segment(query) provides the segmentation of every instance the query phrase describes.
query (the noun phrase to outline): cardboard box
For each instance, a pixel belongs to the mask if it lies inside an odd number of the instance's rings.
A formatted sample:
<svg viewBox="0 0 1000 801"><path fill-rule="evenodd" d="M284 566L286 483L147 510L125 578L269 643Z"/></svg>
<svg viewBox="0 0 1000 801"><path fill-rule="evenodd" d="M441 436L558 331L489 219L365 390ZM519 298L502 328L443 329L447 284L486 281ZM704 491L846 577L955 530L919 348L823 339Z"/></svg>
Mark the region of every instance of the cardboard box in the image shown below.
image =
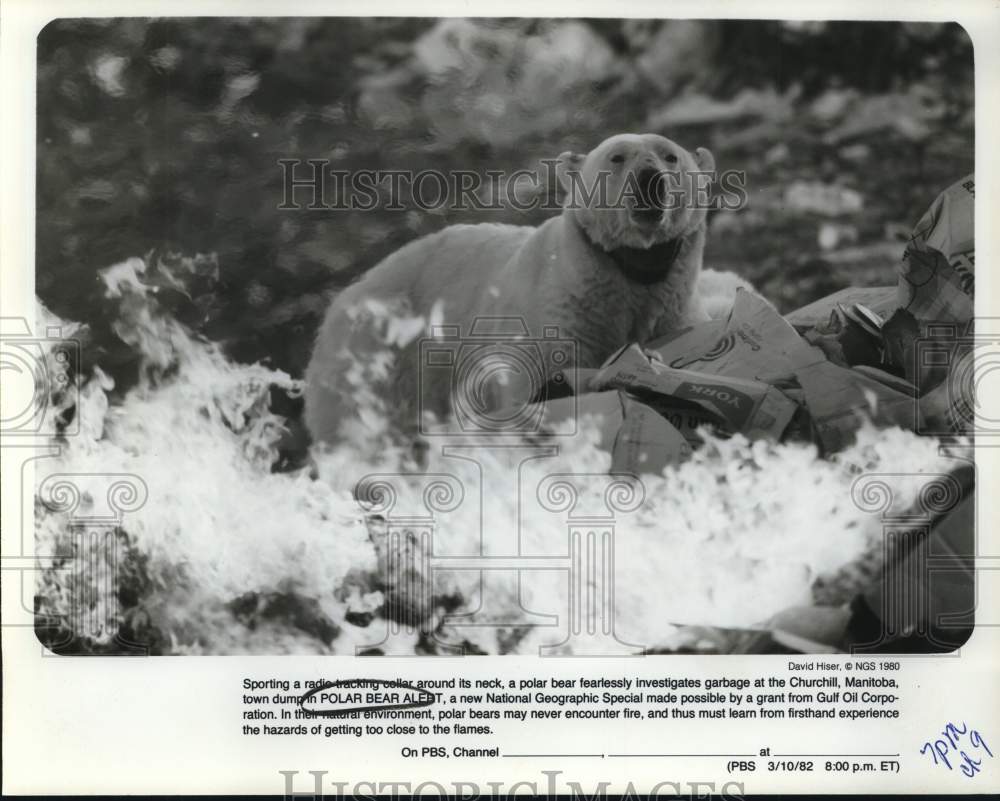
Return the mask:
<svg viewBox="0 0 1000 801"><path fill-rule="evenodd" d="M658 412L622 391L606 391L586 394L577 398L563 398L543 403L542 431L565 429L568 415L576 415L579 422L587 418L597 423L600 436L599 447L612 454L611 471L636 474L647 473L661 473L667 465L682 462L690 456L692 447L688 440ZM576 437L584 436L584 429L578 424ZM567 437L559 437L559 444L567 442Z"/></svg>
<svg viewBox="0 0 1000 801"><path fill-rule="evenodd" d="M699 371L671 368L655 357L651 359L639 346L633 344L622 348L608 360L593 383L596 387L624 389L634 392L645 392L695 404L720 419L729 431L743 433L752 438L766 436L779 439L795 412L797 405L768 384L729 375L708 374Z"/></svg>
<svg viewBox="0 0 1000 801"><path fill-rule="evenodd" d="M919 413L912 386L900 379L871 367L853 368L833 364L823 351L804 340L787 319L782 318L766 300L750 292L739 291L730 318L721 329L710 323L688 330L657 348L655 354L667 363L718 377L751 379L780 387L784 398L805 404L816 436L826 452L839 450L853 441L854 434L866 417L880 424L916 429Z"/></svg>
<svg viewBox="0 0 1000 801"><path fill-rule="evenodd" d="M897 305L908 310L921 322L944 322L967 323L973 315L975 249L974 238L974 176L970 174L949 187L937 197L915 227L900 265Z"/></svg>
<svg viewBox="0 0 1000 801"><path fill-rule="evenodd" d="M703 443L703 437L700 431L704 428L714 431L724 432L726 428L723 419L698 404L666 396L645 395L640 401L663 416L684 438L695 449Z"/></svg>
<svg viewBox="0 0 1000 801"><path fill-rule="evenodd" d="M861 371L839 366L824 359L797 367L797 374L815 430L825 451L830 452L840 450L853 442L855 433L866 417L881 425L895 425L912 430L917 427L918 404L911 395L899 391Z"/></svg>
<svg viewBox="0 0 1000 801"><path fill-rule="evenodd" d="M699 326L656 349L656 355L669 367L751 380L782 386L793 383L796 364L817 360L809 345L769 302L755 293L739 289L733 307L727 320L720 326L714 321Z"/></svg>
<svg viewBox="0 0 1000 801"><path fill-rule="evenodd" d="M727 324L727 319L717 319L676 331L649 343L644 347L648 351L655 351L663 362L669 366L683 369L688 367L691 361L695 361L722 337Z"/></svg>
<svg viewBox="0 0 1000 801"><path fill-rule="evenodd" d="M898 306L898 290L896 286L864 287L848 287L811 303L786 315L784 319L798 330L803 331L823 325L829 321L831 315L840 303L849 309L853 304L861 304L886 319L891 316Z"/></svg>

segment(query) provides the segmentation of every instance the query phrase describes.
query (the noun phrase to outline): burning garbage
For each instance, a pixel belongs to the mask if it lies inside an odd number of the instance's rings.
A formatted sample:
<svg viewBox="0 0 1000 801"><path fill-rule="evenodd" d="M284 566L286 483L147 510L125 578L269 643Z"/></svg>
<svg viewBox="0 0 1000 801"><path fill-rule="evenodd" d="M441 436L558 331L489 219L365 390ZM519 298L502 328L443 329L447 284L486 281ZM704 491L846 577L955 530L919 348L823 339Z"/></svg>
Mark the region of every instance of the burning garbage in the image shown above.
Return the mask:
<svg viewBox="0 0 1000 801"><path fill-rule="evenodd" d="M572 383L582 410L608 404L617 414L603 417L602 439L614 455L614 470L649 475L690 459L707 437L741 435L751 440L812 443L829 457L848 449L866 426L893 427L939 437L972 436L976 411L973 376L975 353L972 318L974 281L973 176L966 176L938 196L916 226L899 268L898 286L844 289L782 317L768 301L750 290L739 289L729 317L687 328L643 347L633 342L612 355L601 368ZM926 587L914 590L932 601L917 624L928 628L942 614L964 612L972 591L972 527L969 513L975 493L971 473L965 470L961 482L946 474L940 480L955 487L964 517L948 513L928 517L930 533L880 564L885 575L847 579L857 592L854 612L840 606L806 608L825 638L860 643L883 618L895 613L876 601L882 586L900 582L903 570L929 548L952 555L957 578L946 592ZM794 649L802 646L803 615L789 612L774 617L770 636ZM941 648L955 647L966 628L957 625L956 631L934 634ZM621 448L642 419L644 448ZM549 402L555 409L566 400Z"/></svg>
<svg viewBox="0 0 1000 801"><path fill-rule="evenodd" d="M847 288L782 317L767 300L741 287L728 318L693 326L643 347L633 342L612 355L600 370L572 383L585 400L588 392L616 390L625 398L656 411L677 434L668 440L698 445L700 424L724 434L742 433L750 438L811 440L829 455L845 448L865 421L927 433L971 433L970 343L974 278L973 212L974 178L969 175L941 193L917 225L900 265L898 287ZM690 449L671 447L657 459L647 454L627 466L640 473L690 457Z"/></svg>
<svg viewBox="0 0 1000 801"><path fill-rule="evenodd" d="M681 330L659 341L622 347L599 370L578 372L565 383L571 394L542 403L539 429L504 451L534 453L562 431L557 457L514 472L528 485L552 472L641 476L645 501L615 525L617 586L615 611L623 639L656 650L773 651L775 647L816 652L872 642L883 620L899 612L882 604L881 586L897 586L926 549L951 555L957 577L948 588L929 587L930 604L913 625L931 625L942 613L960 613L972 587L971 475L957 479L937 437L970 432L974 407L968 376L975 349L969 321L973 254L949 217L972 210L957 197L935 204L900 274L904 286L846 289L785 316L755 292L740 289L728 317ZM143 367L141 384L116 395L96 364L92 379L81 374L81 401L75 409L85 436L68 437L57 468L67 473L99 469L149 478L149 503L127 520L118 540L129 575L118 613L120 632L158 652L232 653L245 650L344 653L372 647L384 626L414 629L404 652L434 652L445 647L490 653L532 653L553 639L545 628L461 626L482 601L477 571L433 567L435 554L481 554L484 519L497 531L519 533L504 549L550 559L566 544L550 511L535 509L515 492L481 487L483 468L501 477L512 473L486 450L461 449L481 466L433 453L419 470L405 452L366 461L348 452L315 452L311 465L298 438L275 435L296 425L295 381L262 365L239 365L177 323L152 288L157 273L132 262L104 274L119 336ZM927 515L928 535L888 552L856 481L874 470L898 477L890 488L895 511L903 513L922 496L928 480L953 488L964 512ZM400 513L410 514L429 498L452 502L436 520L433 554L413 531L396 530L393 516L371 516L350 493L359 471L392 476ZM73 572L67 515L42 500L36 520L39 547L62 556L39 585L38 607L55 621L64 611L64 582L89 580ZM501 616L523 609L558 609L563 586L542 573L490 594ZM445 499L420 484L446 475L460 482ZM926 270L951 293L947 304L934 300L934 281L921 283L916 270ZM961 627L933 635L951 648L961 639ZM76 646L102 653L119 645L97 640ZM663 587L658 603L650 603L649 586ZM789 474L801 478L788 493ZM45 638L56 646L59 628Z"/></svg>

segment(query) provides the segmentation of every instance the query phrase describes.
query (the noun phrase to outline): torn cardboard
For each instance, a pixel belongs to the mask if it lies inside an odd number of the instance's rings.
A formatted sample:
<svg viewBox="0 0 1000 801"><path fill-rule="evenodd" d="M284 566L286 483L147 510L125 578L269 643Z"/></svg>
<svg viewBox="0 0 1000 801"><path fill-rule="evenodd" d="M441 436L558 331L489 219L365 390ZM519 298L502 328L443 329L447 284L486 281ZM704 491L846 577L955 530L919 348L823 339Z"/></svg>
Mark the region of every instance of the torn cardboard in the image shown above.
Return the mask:
<svg viewBox="0 0 1000 801"><path fill-rule="evenodd" d="M592 383L599 388L614 388L646 392L696 404L723 421L729 431L743 433L751 438L762 437L779 438L795 413L796 404L766 383L727 375L713 374L669 367L657 358L649 358L639 346L633 344L622 348L608 360Z"/></svg>
<svg viewBox="0 0 1000 801"><path fill-rule="evenodd" d="M597 445L612 456L612 472L660 474L666 466L684 461L691 455L692 447L688 440L656 410L620 391L607 391L587 394L577 398L563 398L543 403L542 431L560 430L566 428L566 421L573 416L577 419L589 418L597 424L600 439ZM585 436L581 430L576 436Z"/></svg>
<svg viewBox="0 0 1000 801"><path fill-rule="evenodd" d="M663 417L676 429L693 448L699 447L704 441L702 429L708 429L713 432L725 430L723 420L700 405L665 396L657 396L647 395L642 402L659 413Z"/></svg>
<svg viewBox="0 0 1000 801"><path fill-rule="evenodd" d="M852 443L858 428L866 417L879 424L895 425L912 430L917 427L918 406L914 398L895 389L865 372L837 365L823 358L810 364L801 364L796 371L816 433L826 452L838 451Z"/></svg>
<svg viewBox="0 0 1000 801"><path fill-rule="evenodd" d="M802 360L809 347L790 324L782 318L770 303L755 293L739 289L731 312L721 330L711 322L692 329L683 336L662 345L655 351L660 360L670 368L687 369L709 374L753 380L780 386L794 381L794 365Z"/></svg>
<svg viewBox="0 0 1000 801"><path fill-rule="evenodd" d="M731 315L715 341L711 341L711 324L691 330L658 348L655 353L669 365L683 365L690 370L710 374L719 379L737 377L779 386L784 399L804 402L812 421L814 434L827 452L839 450L851 442L863 419L867 417L878 423L915 429L918 421L918 408L910 384L869 366L861 369L833 364L823 351L803 339L788 320L780 316L771 304L756 294L740 290L737 295ZM700 354L696 334L700 330L709 335L702 338Z"/></svg>
<svg viewBox="0 0 1000 801"><path fill-rule="evenodd" d="M881 383L894 390L911 398L916 398L918 394L917 387L905 379L877 368L866 365L854 365L850 368L856 372L867 376Z"/></svg>
<svg viewBox="0 0 1000 801"><path fill-rule="evenodd" d="M892 315L898 305L898 288L893 286L863 288L857 287L849 287L827 296L787 314L784 319L798 330L803 331L824 325L839 304L849 308L855 304L861 304L879 315L884 319Z"/></svg>
<svg viewBox="0 0 1000 801"><path fill-rule="evenodd" d="M727 318L713 320L673 332L647 344L645 350L657 352L661 360L671 366L681 368L687 367L687 361L696 359L720 339L727 326Z"/></svg>
<svg viewBox="0 0 1000 801"><path fill-rule="evenodd" d="M907 309L921 322L943 322L966 323L973 317L975 247L974 242L974 176L970 174L946 189L937 197L915 227L900 266L897 298L899 307Z"/></svg>

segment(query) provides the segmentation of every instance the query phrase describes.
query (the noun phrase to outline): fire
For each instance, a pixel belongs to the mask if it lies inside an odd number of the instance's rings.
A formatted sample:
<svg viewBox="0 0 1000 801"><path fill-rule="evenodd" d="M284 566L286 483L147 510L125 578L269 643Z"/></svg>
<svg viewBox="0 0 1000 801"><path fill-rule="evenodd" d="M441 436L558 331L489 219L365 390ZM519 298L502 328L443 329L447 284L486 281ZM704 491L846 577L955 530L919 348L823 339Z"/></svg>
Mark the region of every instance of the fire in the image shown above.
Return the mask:
<svg viewBox="0 0 1000 801"><path fill-rule="evenodd" d="M111 396L112 381L99 367L79 380L79 434L59 440L59 454L39 471L93 475L82 492L97 495L106 474L137 474L149 488L146 504L125 516L119 533L120 579L131 582L132 601L118 603L121 623L156 636L155 650L176 653L352 653L385 641L388 614L404 632L394 641L411 653L451 645L488 653L531 653L566 640L572 513L540 503L539 487L555 473L576 476L581 505L597 504L607 490L610 455L596 446L598 434L581 421L585 435L560 445L555 455L540 457L537 438L502 449L457 441L458 451L432 447L418 470L404 451L315 450L314 464L291 472L272 472L286 421L268 408L270 387L297 392L297 381L269 367L236 363L155 307L145 290L143 261L133 260L104 272L109 298L118 306L114 331L142 357L142 380L120 398ZM756 627L791 606L814 603L816 585L843 582L841 603L859 590L851 569L880 549L881 521L852 502L851 485L862 472L896 473L892 502L905 508L923 485L917 473L947 472L953 461L940 454L938 441L896 429L866 427L852 447L825 461L811 445L711 438L688 462L642 478L642 503L595 525L613 533L613 634L622 642L651 649L725 644L721 629ZM71 567L74 548L68 514L37 503L36 552L62 555L60 566L43 572L38 589L39 614L67 615L72 586L87 579ZM502 570L448 569L446 559L436 560L432 571L416 557L394 581L386 575L387 556L421 555L416 528L398 529L399 517L427 515L428 498L440 511L433 516L433 557L531 558L539 569L521 570L518 582ZM395 501L390 513L376 517L353 497L359 480L383 475ZM492 616L493 626L461 625L480 606ZM421 598L405 617L399 612L406 599ZM57 409L50 409L48 425L55 438ZM115 632L106 630L95 638L106 643ZM410 320L393 335L411 334ZM443 484L426 494L435 475ZM403 550L391 532L403 531Z"/></svg>

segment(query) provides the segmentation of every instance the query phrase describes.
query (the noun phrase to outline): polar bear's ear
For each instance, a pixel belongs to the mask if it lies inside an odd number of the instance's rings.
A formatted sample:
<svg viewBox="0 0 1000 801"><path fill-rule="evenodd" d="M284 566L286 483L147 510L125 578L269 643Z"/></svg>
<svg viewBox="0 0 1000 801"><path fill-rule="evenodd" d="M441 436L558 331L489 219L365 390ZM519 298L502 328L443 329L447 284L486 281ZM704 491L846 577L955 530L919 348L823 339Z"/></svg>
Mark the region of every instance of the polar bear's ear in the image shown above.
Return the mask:
<svg viewBox="0 0 1000 801"><path fill-rule="evenodd" d="M712 180L714 181L716 177L716 166L714 157L708 149L700 147L695 150L694 157L696 162L701 171L712 174Z"/></svg>
<svg viewBox="0 0 1000 801"><path fill-rule="evenodd" d="M569 191L571 185L569 177L569 172L578 172L584 163L585 155L569 151L565 151L558 156L556 160L556 177L560 186L563 191Z"/></svg>

